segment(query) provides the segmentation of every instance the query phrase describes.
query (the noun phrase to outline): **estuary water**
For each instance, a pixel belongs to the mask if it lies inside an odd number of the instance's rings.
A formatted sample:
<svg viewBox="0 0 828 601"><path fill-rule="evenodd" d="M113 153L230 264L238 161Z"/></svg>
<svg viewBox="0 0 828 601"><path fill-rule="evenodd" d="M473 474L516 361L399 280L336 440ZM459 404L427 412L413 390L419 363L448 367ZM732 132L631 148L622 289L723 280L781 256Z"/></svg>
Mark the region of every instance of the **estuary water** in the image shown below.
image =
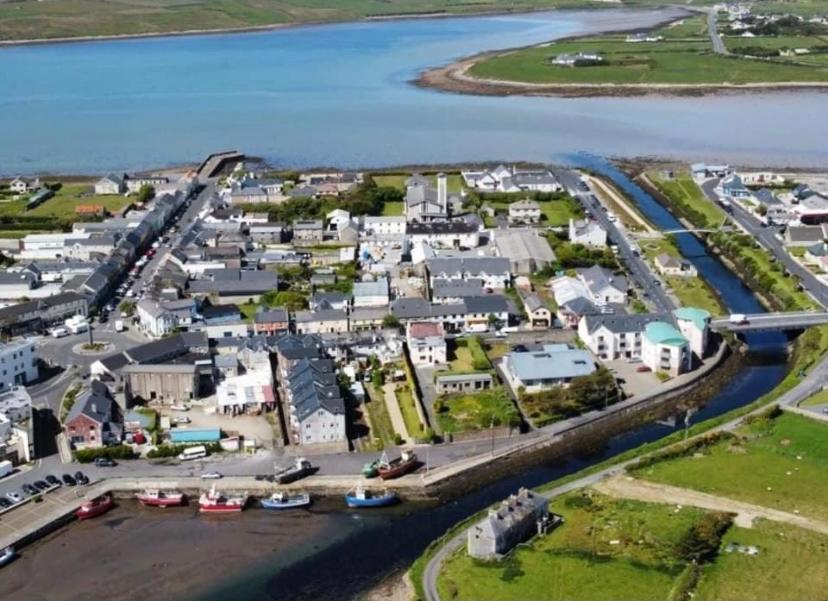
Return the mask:
<svg viewBox="0 0 828 601"><path fill-rule="evenodd" d="M785 92L693 98L658 97L581 99L462 96L418 88L409 82L423 70L480 51L532 44L585 32L652 25L672 13L665 11L563 11L517 15L368 22L300 27L261 32L7 47L0 50L0 174L9 175L43 172L74 174L145 169L196 162L211 151L234 148L284 166L332 165L346 167L498 160L562 162L568 153L584 151L602 156L656 156L765 165L817 166L828 162L828 95L816 92Z"/></svg>

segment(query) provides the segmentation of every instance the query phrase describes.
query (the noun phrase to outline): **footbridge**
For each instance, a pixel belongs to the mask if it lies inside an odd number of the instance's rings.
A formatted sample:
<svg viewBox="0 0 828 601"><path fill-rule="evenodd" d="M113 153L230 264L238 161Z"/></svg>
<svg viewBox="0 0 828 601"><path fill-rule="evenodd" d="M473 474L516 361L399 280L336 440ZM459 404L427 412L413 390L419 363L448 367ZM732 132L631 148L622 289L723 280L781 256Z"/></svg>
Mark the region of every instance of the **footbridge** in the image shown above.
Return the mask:
<svg viewBox="0 0 828 601"><path fill-rule="evenodd" d="M819 325L828 324L828 312L803 311L801 312L777 312L739 315L735 314L728 317L718 318L710 320L710 328L715 331L722 332L778 331L802 329Z"/></svg>

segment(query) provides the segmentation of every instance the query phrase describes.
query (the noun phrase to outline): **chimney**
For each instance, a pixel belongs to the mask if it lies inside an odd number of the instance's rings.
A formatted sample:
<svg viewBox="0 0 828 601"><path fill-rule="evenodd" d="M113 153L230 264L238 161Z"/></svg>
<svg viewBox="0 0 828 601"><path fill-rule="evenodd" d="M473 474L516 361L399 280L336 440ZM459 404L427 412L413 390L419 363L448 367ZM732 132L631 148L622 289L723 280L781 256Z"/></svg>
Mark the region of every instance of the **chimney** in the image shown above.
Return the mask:
<svg viewBox="0 0 828 601"><path fill-rule="evenodd" d="M447 214L447 177L445 173L439 173L437 176L437 181L438 203L441 207L443 212Z"/></svg>

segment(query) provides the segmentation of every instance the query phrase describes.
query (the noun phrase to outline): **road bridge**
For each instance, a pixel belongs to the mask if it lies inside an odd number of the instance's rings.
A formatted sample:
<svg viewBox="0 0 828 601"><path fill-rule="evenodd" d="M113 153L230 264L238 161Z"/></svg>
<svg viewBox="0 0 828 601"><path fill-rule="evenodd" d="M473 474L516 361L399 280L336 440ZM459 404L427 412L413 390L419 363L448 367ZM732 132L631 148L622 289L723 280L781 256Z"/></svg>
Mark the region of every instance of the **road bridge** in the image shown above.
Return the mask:
<svg viewBox="0 0 828 601"><path fill-rule="evenodd" d="M746 314L743 319L735 320L736 315L711 320L710 325L711 329L718 332L731 332L772 331L797 330L819 325L828 324L828 312L803 311L801 312L783 312L752 314Z"/></svg>

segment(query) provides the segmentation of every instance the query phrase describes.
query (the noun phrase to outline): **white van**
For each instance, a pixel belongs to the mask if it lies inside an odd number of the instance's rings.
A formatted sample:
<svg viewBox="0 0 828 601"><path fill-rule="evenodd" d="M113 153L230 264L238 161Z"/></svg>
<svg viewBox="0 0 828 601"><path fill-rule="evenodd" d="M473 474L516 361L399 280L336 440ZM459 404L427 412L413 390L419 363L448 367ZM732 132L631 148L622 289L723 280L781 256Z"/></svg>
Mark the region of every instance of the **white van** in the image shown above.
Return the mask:
<svg viewBox="0 0 828 601"><path fill-rule="evenodd" d="M203 458L207 456L207 452L206 448L202 444L197 446L189 447L183 450L183 452L178 456L179 460L184 461L194 460L196 459Z"/></svg>
<svg viewBox="0 0 828 601"><path fill-rule="evenodd" d="M56 327L51 330L51 336L55 338L60 338L69 335L69 330L64 327Z"/></svg>

